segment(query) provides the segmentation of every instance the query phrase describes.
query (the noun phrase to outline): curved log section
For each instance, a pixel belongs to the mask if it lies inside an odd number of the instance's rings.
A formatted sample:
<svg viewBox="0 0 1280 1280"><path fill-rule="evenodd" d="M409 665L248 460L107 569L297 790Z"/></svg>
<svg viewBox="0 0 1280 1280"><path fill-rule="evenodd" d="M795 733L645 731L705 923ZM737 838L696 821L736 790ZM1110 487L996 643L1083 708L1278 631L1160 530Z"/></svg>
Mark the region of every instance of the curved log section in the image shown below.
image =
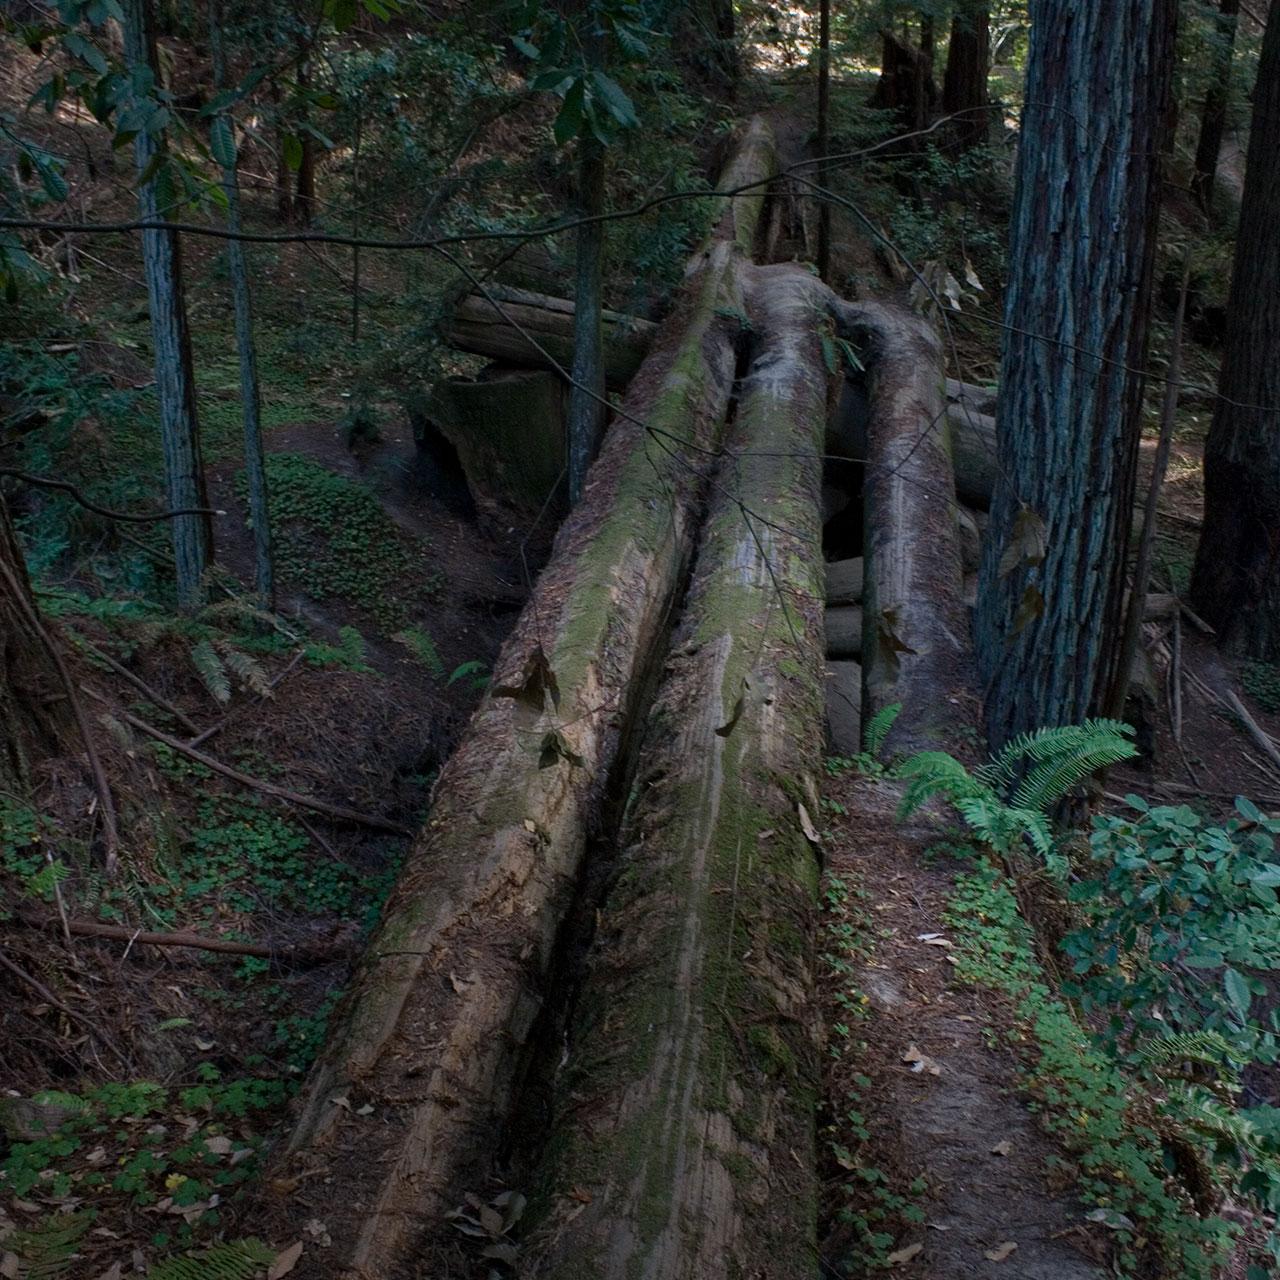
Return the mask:
<svg viewBox="0 0 1280 1280"><path fill-rule="evenodd" d="M869 400L864 495L864 629L862 655L868 717L895 701L903 704L889 741L895 751L914 751L938 745L961 726L975 723L969 618L964 602L941 346L935 330L922 318L900 307L871 303L848 304L831 302L840 333L865 348Z"/></svg>
<svg viewBox="0 0 1280 1280"><path fill-rule="evenodd" d="M539 368L547 367L546 352L566 371L572 362L574 306L571 301L539 293L496 284L487 286L488 296L472 292L462 299L445 329L445 339L456 348L516 365ZM638 370L658 328L653 322L607 309L603 313L603 336L607 386L623 389Z"/></svg>
<svg viewBox="0 0 1280 1280"><path fill-rule="evenodd" d="M726 458L718 474L684 615L645 739L644 766L624 836L621 876L605 906L571 1047L572 1064L547 1162L549 1217L541 1232L542 1254L523 1274L562 1280L720 1280L748 1274L757 1280L808 1280L817 1272L814 1119L818 1080L809 963L819 863L803 832L797 801L812 794L822 747L823 592L818 505L828 380L818 337L822 287L808 272L789 266L752 271L749 310L757 345Z"/></svg>

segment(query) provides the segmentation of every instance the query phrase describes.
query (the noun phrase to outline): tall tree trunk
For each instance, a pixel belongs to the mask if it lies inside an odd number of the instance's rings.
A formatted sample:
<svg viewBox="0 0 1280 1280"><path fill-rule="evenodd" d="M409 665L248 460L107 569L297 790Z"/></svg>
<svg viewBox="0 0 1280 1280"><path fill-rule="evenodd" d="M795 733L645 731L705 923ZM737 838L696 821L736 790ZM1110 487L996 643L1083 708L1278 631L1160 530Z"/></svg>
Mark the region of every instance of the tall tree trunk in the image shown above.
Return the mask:
<svg viewBox="0 0 1280 1280"><path fill-rule="evenodd" d="M1205 450L1205 516L1191 587L1194 606L1228 644L1259 659L1280 660L1280 0L1272 0L1259 67L1227 321L1225 351L1215 411Z"/></svg>
<svg viewBox="0 0 1280 1280"><path fill-rule="evenodd" d="M183 285L181 246L176 231L149 230L142 232L143 269L147 284L162 437L167 501L171 510L208 507L201 454L188 322ZM212 553L212 530L207 516L185 515L171 519L177 591L180 607L197 608L205 598L204 576ZM123 0L126 60L136 74L149 72L156 84L160 83L149 0ZM164 140L141 129L135 137L135 155L139 176L153 172L139 187L140 213L145 220L169 217L175 210L160 207L158 173L152 163L162 152Z"/></svg>
<svg viewBox="0 0 1280 1280"><path fill-rule="evenodd" d="M56 666L40 633L23 557L3 498L0 494L0 792L21 796L30 790L33 764L41 756L61 753L65 740L74 730L74 721Z"/></svg>
<svg viewBox="0 0 1280 1280"><path fill-rule="evenodd" d="M951 136L960 150L984 144L989 131L988 91L987 86L990 58L989 9L984 7L957 10L952 20L942 94L942 106L945 114L960 116L949 125Z"/></svg>
<svg viewBox="0 0 1280 1280"><path fill-rule="evenodd" d="M584 490L587 471L596 454L606 415L605 392L606 388L603 331L603 267L604 223L594 222L580 226L577 232L573 358L566 421L569 469L569 496L571 504L577 504ZM593 137L579 140L579 214L584 217L594 217L604 212L605 178L604 146Z"/></svg>
<svg viewBox="0 0 1280 1280"><path fill-rule="evenodd" d="M254 538L255 583L259 601L267 610L274 607L273 555L261 426L261 406L251 294L244 243L234 238L227 241L226 252L233 303L240 375L245 467L250 517ZM222 187L227 200L226 223L234 237L241 229L240 195L234 129L229 112L218 117L225 127L214 157L220 160ZM221 0L214 0L210 7L210 39L215 93L220 92L225 78Z"/></svg>
<svg viewBox="0 0 1280 1280"><path fill-rule="evenodd" d="M818 70L817 117L817 136L816 143L819 160L817 171L817 179L822 191L819 197L816 264L820 278L825 282L829 280L830 268L831 207L826 195L829 178L829 166L826 160L830 143L830 64L831 0L821 0Z"/></svg>
<svg viewBox="0 0 1280 1280"><path fill-rule="evenodd" d="M1217 167L1226 124L1234 49L1240 4L1238 0L1221 0L1215 24L1215 39L1209 84L1203 104L1200 128L1191 181L1191 192L1206 212L1211 208Z"/></svg>
<svg viewBox="0 0 1280 1280"><path fill-rule="evenodd" d="M308 128L304 127L299 130L299 139L301 151L292 210L293 219L298 225L308 226L313 222L316 209L316 140ZM298 69L298 81L299 97L302 101L303 125L307 123L309 112L308 95L310 87L310 65L303 50ZM299 34L300 46L305 37Z"/></svg>
<svg viewBox="0 0 1280 1280"><path fill-rule="evenodd" d="M597 452L606 417L603 329L603 264L605 229L603 221L592 221L579 226L576 239L574 346L566 419L569 501L574 506L581 500L588 470ZM595 137L586 134L578 140L578 215L582 218L599 218L605 211L605 149ZM603 33L589 30L582 36L588 67L603 68Z"/></svg>
<svg viewBox="0 0 1280 1280"><path fill-rule="evenodd" d="M1165 111L1171 84L1177 0L1081 6L1070 0L1035 0L1014 206L997 427L1000 463L980 581L975 631L992 748L1031 728L1076 723L1096 710L1113 678L1121 630L1125 569L1135 488L1146 348Z"/></svg>

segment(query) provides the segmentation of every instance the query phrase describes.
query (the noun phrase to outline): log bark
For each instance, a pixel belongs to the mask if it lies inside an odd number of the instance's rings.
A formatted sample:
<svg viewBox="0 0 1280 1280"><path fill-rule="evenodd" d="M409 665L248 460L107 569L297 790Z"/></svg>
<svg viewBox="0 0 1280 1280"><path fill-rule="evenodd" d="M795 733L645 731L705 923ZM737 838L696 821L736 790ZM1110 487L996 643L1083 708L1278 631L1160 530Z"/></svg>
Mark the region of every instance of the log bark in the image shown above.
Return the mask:
<svg viewBox="0 0 1280 1280"><path fill-rule="evenodd" d="M550 371L524 370L487 371L478 381L449 380L436 384L426 402L413 414L415 432L422 447L427 432L436 431L454 448L476 509L496 530L502 532L536 518L548 503L561 507L566 466L563 380Z"/></svg>
<svg viewBox="0 0 1280 1280"><path fill-rule="evenodd" d="M446 329L447 342L460 349L516 365L539 368L548 367L546 358L519 329L525 328L565 371L571 367L573 352L574 309L573 302L507 286L488 285L489 293L502 309L480 294L469 294L462 300ZM603 313L604 360L607 384L613 389L624 388L640 367L657 327L653 322L606 309Z"/></svg>
<svg viewBox="0 0 1280 1280"><path fill-rule="evenodd" d="M920 316L890 305L834 303L833 309L839 331L865 349L869 402L864 503L864 554L866 563L862 657L868 716L897 701L903 704L888 743L893 751L929 749L976 718L969 640L969 622L963 596L948 423L944 409L942 351L936 331Z"/></svg>
<svg viewBox="0 0 1280 1280"><path fill-rule="evenodd" d="M814 1135L817 1054L809 963L819 864L804 834L796 797L811 795L821 752L822 594L818 509L827 379L816 325L821 286L804 271L787 266L757 269L749 296L756 355L741 395L731 450L721 468L675 648L652 714L618 882L606 905L570 1048L570 1066L547 1167L552 1207L541 1256L525 1274L565 1280L660 1276L665 1280L808 1279L816 1270Z"/></svg>
<svg viewBox="0 0 1280 1280"><path fill-rule="evenodd" d="M742 299L737 281L741 256L733 243L720 240L698 254L672 319L664 326L609 431L581 502L559 533L553 556L497 662L489 694L436 785L434 805L302 1097L300 1118L277 1165L281 1179L323 1169L327 1225L334 1242L314 1274L375 1277L405 1275L430 1251L433 1232L448 1232L442 1218L488 1171L541 1000L556 938L584 863L587 838L601 826L607 780L622 751L692 547L706 457L717 445L733 383ZM357 1114L365 1099L376 1109L370 1118Z"/></svg>

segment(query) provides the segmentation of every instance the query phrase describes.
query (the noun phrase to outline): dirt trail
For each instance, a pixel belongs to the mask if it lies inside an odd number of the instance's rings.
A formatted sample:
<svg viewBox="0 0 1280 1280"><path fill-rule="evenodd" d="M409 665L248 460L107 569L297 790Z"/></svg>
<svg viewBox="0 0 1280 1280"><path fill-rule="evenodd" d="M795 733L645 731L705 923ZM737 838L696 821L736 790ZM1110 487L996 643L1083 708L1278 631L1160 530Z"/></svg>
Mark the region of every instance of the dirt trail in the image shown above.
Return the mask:
<svg viewBox="0 0 1280 1280"><path fill-rule="evenodd" d="M895 819L896 787L876 780L847 779L832 787L849 814L836 823L828 870L863 889L874 948L853 977L870 1002L860 1032L868 1046L860 1067L874 1082L867 1095L868 1157L894 1170L903 1187L919 1176L927 1187L915 1200L925 1212L924 1223L899 1232L894 1250L923 1246L896 1274L940 1280L1097 1280L1109 1272L1086 1257L1091 1243L1082 1208L1047 1182L1046 1160L1055 1147L1017 1097L1014 1062L1009 1050L989 1045L985 1031L994 1021L979 992L955 983L948 948L920 940L922 934L945 938L944 911L953 876L945 859L927 860L925 851L943 836L944 823L923 821L900 826ZM848 1245L835 1238L823 1250L829 1256L847 1255ZM1018 1246L1000 1262L986 1257L1011 1243ZM913 1049L927 1060L923 1070L912 1069Z"/></svg>

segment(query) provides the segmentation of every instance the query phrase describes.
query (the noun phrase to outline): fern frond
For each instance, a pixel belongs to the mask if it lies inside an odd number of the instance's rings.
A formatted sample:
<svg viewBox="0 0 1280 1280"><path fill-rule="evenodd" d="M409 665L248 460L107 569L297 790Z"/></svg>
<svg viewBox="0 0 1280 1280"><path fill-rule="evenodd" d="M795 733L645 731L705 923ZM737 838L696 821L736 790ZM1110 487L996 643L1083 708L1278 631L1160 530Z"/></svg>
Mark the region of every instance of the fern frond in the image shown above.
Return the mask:
<svg viewBox="0 0 1280 1280"><path fill-rule="evenodd" d="M1234 1107L1218 1098L1208 1089L1177 1080L1169 1086L1169 1103L1180 1104L1183 1113L1181 1117L1182 1124L1193 1132L1216 1143L1228 1143L1245 1150L1253 1150L1259 1143L1260 1133L1247 1117Z"/></svg>
<svg viewBox="0 0 1280 1280"><path fill-rule="evenodd" d="M219 1245L159 1262L148 1268L147 1280L252 1280L274 1261L276 1251L256 1238L249 1238Z"/></svg>
<svg viewBox="0 0 1280 1280"><path fill-rule="evenodd" d="M434 678L443 679L446 673L446 667L430 634L418 627L409 627L395 634L392 638L410 651L414 657L426 667Z"/></svg>
<svg viewBox="0 0 1280 1280"><path fill-rule="evenodd" d="M964 765L948 753L940 751L919 752L894 769L893 777L910 779L899 804L898 815L900 819L908 817L935 795L944 795L959 807L960 800L989 798L994 801L996 797L968 771Z"/></svg>
<svg viewBox="0 0 1280 1280"><path fill-rule="evenodd" d="M231 687L223 661L209 639L200 639L189 651L190 658L202 682L218 703L227 703L231 697Z"/></svg>
<svg viewBox="0 0 1280 1280"><path fill-rule="evenodd" d="M13 1233L5 1242L6 1250L16 1255L19 1261L20 1274L32 1280L49 1280L69 1274L73 1263L78 1259L77 1247L96 1217L96 1210L83 1209L69 1214L48 1214L32 1226Z"/></svg>
<svg viewBox="0 0 1280 1280"><path fill-rule="evenodd" d="M1221 1071L1226 1070L1235 1071L1235 1056L1229 1042L1220 1034L1211 1030L1204 1029L1188 1032L1151 1038L1138 1048L1137 1056L1141 1065L1159 1076L1161 1067L1171 1063L1197 1063Z"/></svg>
<svg viewBox="0 0 1280 1280"><path fill-rule="evenodd" d="M900 701L884 707L871 718L864 728L863 736L864 752L877 758L902 708Z"/></svg>
<svg viewBox="0 0 1280 1280"><path fill-rule="evenodd" d="M227 668L235 675L242 685L262 697L268 697L272 693L270 680L263 668L253 657L227 642L222 642L217 646Z"/></svg>
<svg viewBox="0 0 1280 1280"><path fill-rule="evenodd" d="M339 647L345 658L352 664L357 664L363 662L365 655L365 641L359 630L349 625L340 628L338 633Z"/></svg>
<svg viewBox="0 0 1280 1280"><path fill-rule="evenodd" d="M1137 750L1129 739L1133 732L1130 727L1113 721L1093 720L1082 725L1052 732L1053 739L1035 743L1029 757L1037 762L1012 793L1011 804L1015 807L1044 811L1061 799L1084 778L1101 769L1133 757Z"/></svg>

